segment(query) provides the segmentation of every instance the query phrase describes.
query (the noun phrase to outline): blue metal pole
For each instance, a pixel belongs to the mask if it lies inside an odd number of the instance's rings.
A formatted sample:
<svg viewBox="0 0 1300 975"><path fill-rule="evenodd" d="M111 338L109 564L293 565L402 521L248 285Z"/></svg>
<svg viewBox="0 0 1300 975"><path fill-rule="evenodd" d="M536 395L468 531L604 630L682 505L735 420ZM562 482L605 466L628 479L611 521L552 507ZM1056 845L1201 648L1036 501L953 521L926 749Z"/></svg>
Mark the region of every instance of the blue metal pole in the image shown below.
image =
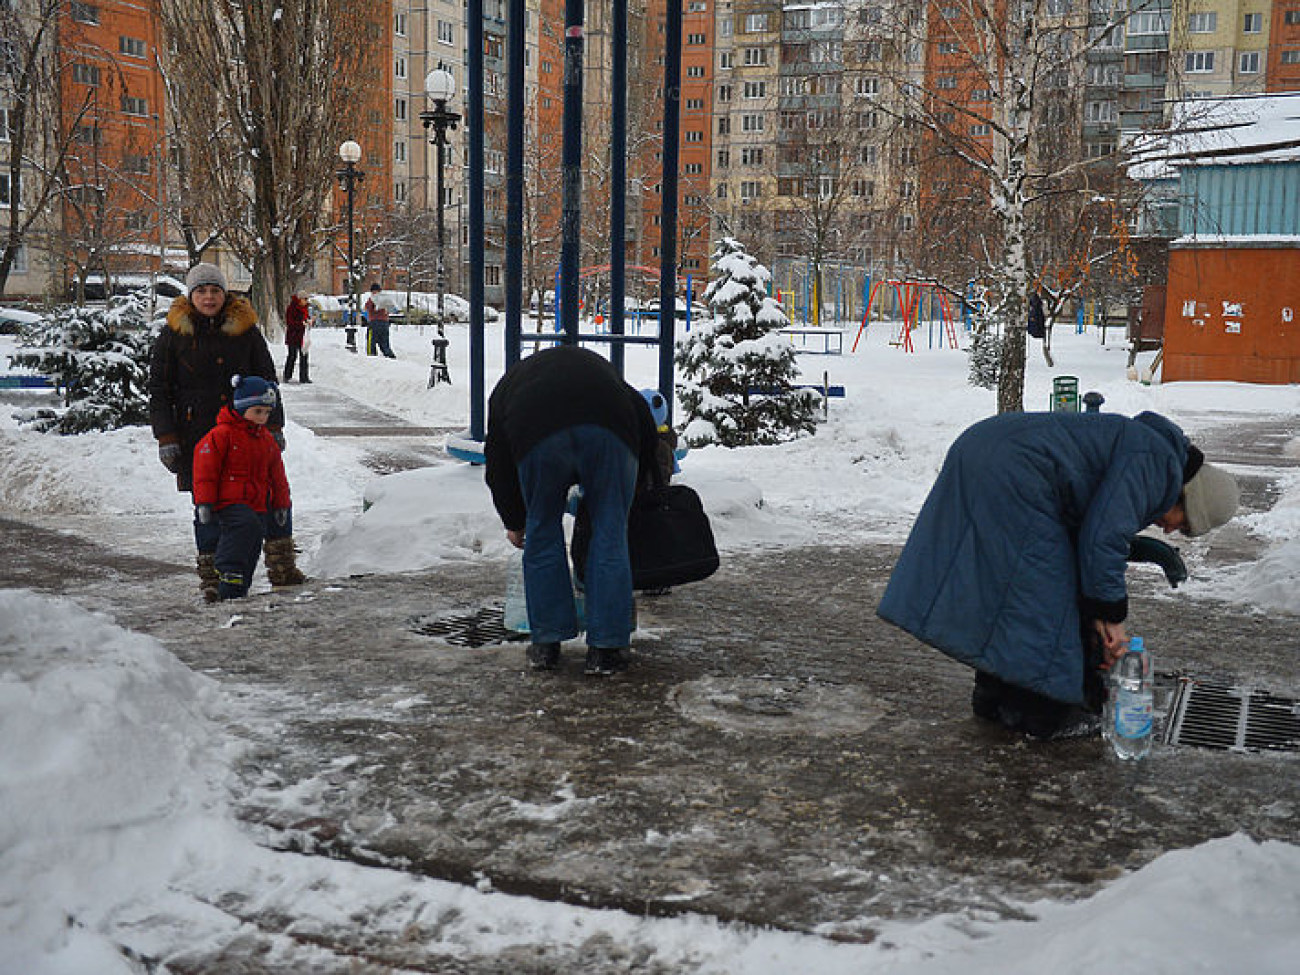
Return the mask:
<svg viewBox="0 0 1300 975"><path fill-rule="evenodd" d="M467 96L469 145L470 360L470 438L481 443L485 437L484 326L484 262L485 245L484 222L484 123L483 0L468 0L467 13Z"/></svg>
<svg viewBox="0 0 1300 975"><path fill-rule="evenodd" d="M568 344L577 344L579 329L579 291L581 208L581 138L584 36L584 0L565 0L565 53L563 85L562 206L561 274L560 289L563 296L561 320Z"/></svg>
<svg viewBox="0 0 1300 975"><path fill-rule="evenodd" d="M612 0L612 99L610 238L610 306L607 317L611 334L618 336L625 334L624 311L626 263L625 226L627 82L627 0ZM620 375L624 373L625 347L623 343L615 339L611 348L611 361Z"/></svg>
<svg viewBox="0 0 1300 975"><path fill-rule="evenodd" d="M524 145L525 108L524 39L525 0L510 0L507 43L508 129L506 186L507 190L505 284L505 311L504 364L507 369L520 359L522 325Z"/></svg>
<svg viewBox="0 0 1300 975"><path fill-rule="evenodd" d="M677 233L682 37L682 0L667 0L665 24L666 45L665 51L663 138L661 188L660 334L659 359L659 390L664 395L668 408L667 423L672 424L675 380L674 370L676 279L676 239Z"/></svg>

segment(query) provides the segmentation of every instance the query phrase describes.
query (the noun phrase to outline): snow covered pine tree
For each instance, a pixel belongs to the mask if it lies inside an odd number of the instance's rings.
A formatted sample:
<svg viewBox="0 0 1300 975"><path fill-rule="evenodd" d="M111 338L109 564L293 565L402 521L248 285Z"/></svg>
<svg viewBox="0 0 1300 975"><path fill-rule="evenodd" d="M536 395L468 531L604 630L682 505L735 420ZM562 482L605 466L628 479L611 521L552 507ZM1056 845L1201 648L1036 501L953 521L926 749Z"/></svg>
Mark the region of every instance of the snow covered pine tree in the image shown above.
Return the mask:
<svg viewBox="0 0 1300 975"><path fill-rule="evenodd" d="M38 430L70 434L147 424L147 387L153 334L146 316L146 299L139 294L124 298L110 307L68 306L23 331L17 351L9 357L14 365L33 369L46 376L64 393L64 409L40 409L27 421Z"/></svg>
<svg viewBox="0 0 1300 975"><path fill-rule="evenodd" d="M676 361L682 376L679 393L687 421L682 437L691 448L713 443L729 447L777 443L815 432L820 395L816 390L795 388L793 384L799 375L794 346L777 332L789 323L777 302L765 293L771 274L732 237L719 240L712 265L714 277L704 295L714 317L694 328L677 349Z"/></svg>

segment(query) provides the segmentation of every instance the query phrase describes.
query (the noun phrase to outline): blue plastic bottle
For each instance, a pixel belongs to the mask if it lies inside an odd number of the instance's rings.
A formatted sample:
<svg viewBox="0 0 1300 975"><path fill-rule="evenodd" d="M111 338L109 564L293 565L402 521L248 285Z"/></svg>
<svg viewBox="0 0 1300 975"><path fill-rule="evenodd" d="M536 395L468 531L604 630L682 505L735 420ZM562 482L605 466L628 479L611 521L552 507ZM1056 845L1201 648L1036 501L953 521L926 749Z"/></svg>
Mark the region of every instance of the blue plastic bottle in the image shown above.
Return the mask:
<svg viewBox="0 0 1300 975"><path fill-rule="evenodd" d="M1151 659L1140 636L1130 639L1128 650L1112 670L1105 725L1106 737L1117 757L1123 760L1139 760L1150 752L1153 724L1153 687Z"/></svg>

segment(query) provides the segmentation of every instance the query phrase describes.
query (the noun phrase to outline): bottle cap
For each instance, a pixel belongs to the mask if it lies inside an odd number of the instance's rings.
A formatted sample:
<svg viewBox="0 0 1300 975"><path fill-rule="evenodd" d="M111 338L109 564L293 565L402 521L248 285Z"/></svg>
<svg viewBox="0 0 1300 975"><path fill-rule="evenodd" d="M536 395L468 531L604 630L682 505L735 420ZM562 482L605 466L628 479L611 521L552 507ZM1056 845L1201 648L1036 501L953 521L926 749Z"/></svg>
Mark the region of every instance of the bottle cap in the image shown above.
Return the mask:
<svg viewBox="0 0 1300 975"><path fill-rule="evenodd" d="M1129 652L1141 653L1144 652L1144 642L1142 637L1131 637L1129 645Z"/></svg>

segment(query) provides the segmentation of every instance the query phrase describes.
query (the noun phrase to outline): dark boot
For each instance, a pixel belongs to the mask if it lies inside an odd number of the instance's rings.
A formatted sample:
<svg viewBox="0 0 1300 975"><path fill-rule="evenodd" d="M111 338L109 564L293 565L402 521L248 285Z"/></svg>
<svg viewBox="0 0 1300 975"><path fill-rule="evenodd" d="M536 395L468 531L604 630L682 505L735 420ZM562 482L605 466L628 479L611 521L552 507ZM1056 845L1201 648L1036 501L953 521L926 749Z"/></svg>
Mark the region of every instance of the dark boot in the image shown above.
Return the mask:
<svg viewBox="0 0 1300 975"><path fill-rule="evenodd" d="M265 540L264 551L268 579L273 587L291 586L300 585L306 581L306 576L296 567L296 555L292 536Z"/></svg>
<svg viewBox="0 0 1300 975"><path fill-rule="evenodd" d="M200 580L201 592L206 602L212 603L219 601L219 575L215 566L215 554L199 552L196 558L196 567Z"/></svg>

